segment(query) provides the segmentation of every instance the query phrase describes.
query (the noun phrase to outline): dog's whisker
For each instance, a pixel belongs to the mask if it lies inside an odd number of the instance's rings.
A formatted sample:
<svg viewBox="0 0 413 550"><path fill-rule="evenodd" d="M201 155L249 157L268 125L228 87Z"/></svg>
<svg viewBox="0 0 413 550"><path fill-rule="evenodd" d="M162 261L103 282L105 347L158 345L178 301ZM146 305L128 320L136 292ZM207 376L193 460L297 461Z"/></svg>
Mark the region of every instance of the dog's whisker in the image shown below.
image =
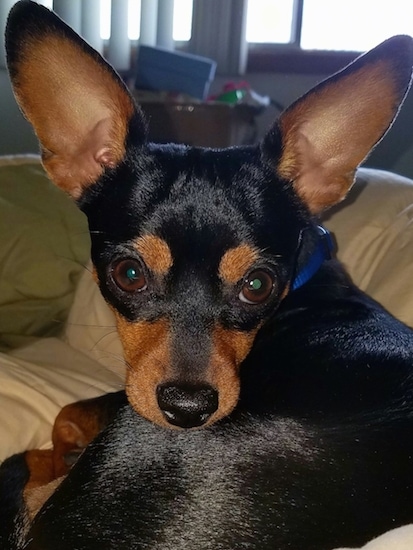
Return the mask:
<svg viewBox="0 0 413 550"><path fill-rule="evenodd" d="M113 329L111 333L109 334L113 334L113 332L116 332L116 325L114 324L107 325L99 324L93 324L87 323L83 324L78 322L75 323L66 321L65 324L72 327L87 328L93 329L96 330L102 330Z"/></svg>

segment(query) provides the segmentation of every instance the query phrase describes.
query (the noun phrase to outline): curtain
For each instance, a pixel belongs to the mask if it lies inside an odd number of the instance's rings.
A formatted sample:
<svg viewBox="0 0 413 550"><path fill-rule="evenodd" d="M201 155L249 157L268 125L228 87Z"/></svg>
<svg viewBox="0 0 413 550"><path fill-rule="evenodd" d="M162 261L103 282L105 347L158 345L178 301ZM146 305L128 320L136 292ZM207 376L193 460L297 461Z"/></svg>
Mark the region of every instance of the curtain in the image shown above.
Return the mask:
<svg viewBox="0 0 413 550"><path fill-rule="evenodd" d="M246 26L247 0L194 0L193 11L192 37L190 43L190 51L213 59L217 62L217 73L227 75L237 75L245 73L247 57Z"/></svg>

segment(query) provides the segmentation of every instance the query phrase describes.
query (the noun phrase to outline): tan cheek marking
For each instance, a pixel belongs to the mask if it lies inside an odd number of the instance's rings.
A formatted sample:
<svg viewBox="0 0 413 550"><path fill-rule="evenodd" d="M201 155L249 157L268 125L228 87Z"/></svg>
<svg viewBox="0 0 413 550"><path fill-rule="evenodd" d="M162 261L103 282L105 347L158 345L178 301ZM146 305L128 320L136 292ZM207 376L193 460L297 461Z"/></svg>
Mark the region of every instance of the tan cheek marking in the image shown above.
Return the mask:
<svg viewBox="0 0 413 550"><path fill-rule="evenodd" d="M139 237L135 243L135 247L138 252L149 269L150 269L155 273L161 275L165 275L171 267L173 263L171 251L167 243L162 239L154 235L144 235L146 236Z"/></svg>
<svg viewBox="0 0 413 550"><path fill-rule="evenodd" d="M122 343L126 360L128 364L126 383L126 391L128 399L133 408L142 416L156 423L170 428L158 406L156 394L156 389L158 385L168 379L168 371L170 363L170 350L169 323L164 319L153 322L142 321L138 322L130 322L122 317L119 313L114 310L117 321L118 332Z"/></svg>
<svg viewBox="0 0 413 550"><path fill-rule="evenodd" d="M219 276L225 283L234 284L240 280L253 265L256 261L258 257L258 251L252 247L246 244L242 244L234 248L228 250L222 257L219 267Z"/></svg>
<svg viewBox="0 0 413 550"><path fill-rule="evenodd" d="M211 420L215 421L226 416L233 410L237 403L240 391L239 368L241 363L245 358L249 352L253 344L258 328L248 332L224 329L222 326L218 326L214 329L212 338L213 342L213 349L210 366L211 384L217 388L219 395L219 408Z"/></svg>
<svg viewBox="0 0 413 550"><path fill-rule="evenodd" d="M286 286L282 292L280 298L280 302L289 294L290 290L290 282L288 282Z"/></svg>

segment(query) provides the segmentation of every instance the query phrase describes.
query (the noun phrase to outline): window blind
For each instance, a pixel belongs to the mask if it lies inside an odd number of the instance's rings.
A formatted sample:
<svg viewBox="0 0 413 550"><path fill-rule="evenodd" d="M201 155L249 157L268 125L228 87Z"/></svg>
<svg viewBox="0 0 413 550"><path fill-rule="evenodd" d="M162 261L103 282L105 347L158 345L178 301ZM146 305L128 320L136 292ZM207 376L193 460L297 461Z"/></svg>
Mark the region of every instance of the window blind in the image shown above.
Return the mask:
<svg viewBox="0 0 413 550"><path fill-rule="evenodd" d="M103 41L100 35L100 18L101 4L100 0L41 0L37 2L51 8L67 23L98 51L103 54ZM152 46L159 46L173 50L174 44L172 34L174 0L141 0L140 43ZM128 8L129 0L111 0L111 29L107 52L108 61L118 70L123 71L130 68L131 43L128 37ZM0 31L3 36L8 13L16 0L0 0ZM1 40L0 53L1 57L0 62L3 68L5 67L5 53L3 40Z"/></svg>

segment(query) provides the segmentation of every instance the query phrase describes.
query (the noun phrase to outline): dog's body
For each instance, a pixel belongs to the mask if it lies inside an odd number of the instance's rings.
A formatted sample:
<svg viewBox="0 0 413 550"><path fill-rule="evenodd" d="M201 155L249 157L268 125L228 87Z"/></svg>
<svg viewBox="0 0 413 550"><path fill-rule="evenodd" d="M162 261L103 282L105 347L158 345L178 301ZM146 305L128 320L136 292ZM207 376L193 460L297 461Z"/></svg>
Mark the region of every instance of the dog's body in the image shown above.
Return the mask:
<svg viewBox="0 0 413 550"><path fill-rule="evenodd" d="M220 150L146 144L145 123L124 86L105 62L51 13L26 1L14 7L6 33L9 68L17 99L41 139L44 166L55 183L70 193L88 217L92 240L92 259L102 293L114 310L128 365L126 392L130 405L123 405L117 417L84 452L72 470L36 516L27 535L23 491L31 477L24 456L11 458L0 471L5 519L0 537L11 548L84 550L122 548L327 550L339 545L357 545L382 532L413 520L413 403L413 333L355 287L339 265L330 258L326 239L317 224L317 214L342 199L353 181L357 167L390 125L409 86L413 56L412 40L403 36L383 44L290 106L260 145Z"/></svg>
<svg viewBox="0 0 413 550"><path fill-rule="evenodd" d="M138 549L159 548L163 550L210 549L240 550L244 548L260 550L286 549L331 550L339 545L359 546L380 533L411 521L413 492L411 455L413 446L406 434L412 422L403 418L397 421L371 416L337 422L305 422L277 416L266 419L249 416L222 422L204 430L181 432L162 430L138 416L129 406L121 411L116 421L88 447L59 489L52 495L34 521L28 540L34 541L26 547L35 550L61 549L65 550Z"/></svg>

